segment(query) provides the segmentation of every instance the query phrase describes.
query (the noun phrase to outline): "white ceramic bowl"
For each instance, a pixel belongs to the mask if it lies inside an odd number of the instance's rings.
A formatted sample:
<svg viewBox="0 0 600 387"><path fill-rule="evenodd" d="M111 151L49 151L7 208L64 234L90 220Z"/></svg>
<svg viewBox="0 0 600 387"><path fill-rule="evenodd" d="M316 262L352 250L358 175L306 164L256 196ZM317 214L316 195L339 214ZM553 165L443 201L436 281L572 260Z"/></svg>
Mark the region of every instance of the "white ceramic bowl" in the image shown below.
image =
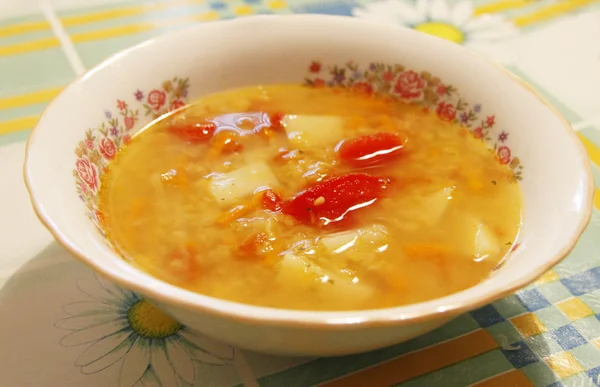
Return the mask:
<svg viewBox="0 0 600 387"><path fill-rule="evenodd" d="M569 253L590 219L593 183L587 155L567 122L523 82L458 45L403 28L340 17L299 15L295 16L261 16L203 24L153 39L112 57L67 87L49 106L29 139L24 175L37 214L59 242L74 255L111 280L146 297L191 328L238 346L270 353L297 355L340 355L375 349L403 341L434 329L454 317L502 297L534 281ZM446 119L459 120L486 139L502 161L510 164L520 181L524 195L524 221L518 246L507 262L487 280L460 293L414 305L370 311L329 312L294 311L243 305L188 292L153 278L124 262L111 250L97 226L95 194L99 185L98 178L118 147L154 117L207 93L245 85L287 82L342 85L387 90L389 94L433 110Z"/></svg>

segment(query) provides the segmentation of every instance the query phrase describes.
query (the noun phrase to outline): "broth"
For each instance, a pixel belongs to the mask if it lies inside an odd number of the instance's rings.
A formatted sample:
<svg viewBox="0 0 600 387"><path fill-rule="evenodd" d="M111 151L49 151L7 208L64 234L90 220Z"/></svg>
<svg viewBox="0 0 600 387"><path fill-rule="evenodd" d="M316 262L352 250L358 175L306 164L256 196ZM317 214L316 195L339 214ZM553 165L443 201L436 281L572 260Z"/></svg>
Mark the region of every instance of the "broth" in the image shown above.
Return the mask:
<svg viewBox="0 0 600 387"><path fill-rule="evenodd" d="M172 114L159 119L134 137L129 145L118 153L102 178L99 201L107 236L123 257L155 277L181 287L210 296L254 305L307 310L350 310L380 308L420 302L444 296L475 285L490 274L512 248L521 226L521 193L510 169L501 163L484 142L474 137L467 129L445 121L418 106L333 88L311 88L293 85L271 85L237 89L207 96Z"/></svg>

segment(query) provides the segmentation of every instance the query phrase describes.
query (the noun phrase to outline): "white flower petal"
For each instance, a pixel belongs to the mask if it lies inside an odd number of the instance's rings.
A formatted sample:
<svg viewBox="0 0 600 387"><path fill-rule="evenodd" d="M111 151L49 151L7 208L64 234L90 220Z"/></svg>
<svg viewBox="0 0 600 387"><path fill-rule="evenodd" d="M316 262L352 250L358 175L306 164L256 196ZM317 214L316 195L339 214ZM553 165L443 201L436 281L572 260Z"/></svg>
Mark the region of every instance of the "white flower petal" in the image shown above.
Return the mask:
<svg viewBox="0 0 600 387"><path fill-rule="evenodd" d="M160 381L160 385L165 386L177 386L177 378L174 370L167 357L163 343L154 341L151 347L151 357L150 361L153 372ZM192 380L187 383L190 384L194 381Z"/></svg>
<svg viewBox="0 0 600 387"><path fill-rule="evenodd" d="M443 21L450 22L450 9L448 4L446 0L433 0L430 5L429 10L429 16L431 20L438 21Z"/></svg>
<svg viewBox="0 0 600 387"><path fill-rule="evenodd" d="M512 22L508 21L500 15L492 15L487 14L477 17L472 18L462 26L463 30L467 32L474 32L479 30L483 30L494 29L506 24L512 24Z"/></svg>
<svg viewBox="0 0 600 387"><path fill-rule="evenodd" d="M109 322L117 320L122 317L119 313L115 312L116 313L95 314L83 315L71 317L59 320L55 322L55 326L59 328L73 330L79 330L105 324Z"/></svg>
<svg viewBox="0 0 600 387"><path fill-rule="evenodd" d="M124 330L106 337L96 342L90 346L79 356L75 362L75 365L80 366L84 366L96 361L109 353L115 349L129 337L133 333L128 330Z"/></svg>
<svg viewBox="0 0 600 387"><path fill-rule="evenodd" d="M353 15L357 17L366 18L397 24L410 25L424 21L424 14L417 12L417 9L403 1L397 0L385 0L368 3L362 8L353 9Z"/></svg>
<svg viewBox="0 0 600 387"><path fill-rule="evenodd" d="M128 327L128 323L126 319L119 319L111 321L98 325L75 331L63 337L60 343L63 346L74 346L94 342L109 336Z"/></svg>
<svg viewBox="0 0 600 387"><path fill-rule="evenodd" d="M191 356L193 360L201 363L213 365L222 366L227 363L222 359L199 349L190 347L189 350Z"/></svg>
<svg viewBox="0 0 600 387"><path fill-rule="evenodd" d="M84 301L82 302L78 302L67 304L63 307L63 311L67 314L74 316L77 315L99 314L108 313L115 313L119 312L122 308L118 308L113 305L101 302L91 301Z"/></svg>
<svg viewBox="0 0 600 387"><path fill-rule="evenodd" d="M84 374L93 374L103 370L111 366L123 358L130 350L135 340L135 339L130 335L113 349L108 352L94 361L81 367L81 372ZM82 354L77 362L82 362L84 361L79 359L85 355ZM87 354L88 359L92 358L91 354ZM117 341L118 337L113 340ZM98 348L98 353L101 353ZM107 343L106 347L108 347ZM90 346L89 350L91 350Z"/></svg>
<svg viewBox="0 0 600 387"><path fill-rule="evenodd" d="M149 368L142 377L140 381L143 386L146 387L170 387L170 385L162 384L151 368ZM172 385L177 387L177 384Z"/></svg>
<svg viewBox="0 0 600 387"><path fill-rule="evenodd" d="M195 368L189 354L183 346L175 339L172 338L165 341L165 345L166 353L170 363L175 371L183 380L189 384L192 384L195 378Z"/></svg>
<svg viewBox="0 0 600 387"><path fill-rule="evenodd" d="M118 298L125 300L130 305L140 300L136 294L129 290L121 287L109 281L100 275L96 273L96 278L103 289L108 293Z"/></svg>
<svg viewBox="0 0 600 387"><path fill-rule="evenodd" d="M221 342L208 337L202 334L193 331L188 328L184 328L177 333L183 338L204 352L212 354L222 359L228 360L232 360L234 356L233 348L227 344Z"/></svg>
<svg viewBox="0 0 600 387"><path fill-rule="evenodd" d="M106 292L98 282L94 280L81 279L77 282L77 286L80 291L92 298L98 301L117 306L123 306L123 300L111 294Z"/></svg>
<svg viewBox="0 0 600 387"><path fill-rule="evenodd" d="M415 9L417 13L419 16L421 22L427 20L428 14L427 14L429 7L429 0L416 0L415 5Z"/></svg>
<svg viewBox="0 0 600 387"><path fill-rule="evenodd" d="M467 1L463 0L456 4L453 8L451 12L451 19L453 24L457 26L461 26L469 20L473 15L473 6L471 1Z"/></svg>
<svg viewBox="0 0 600 387"><path fill-rule="evenodd" d="M139 336L125 357L122 366L120 374L119 383L119 387L131 387L139 381L149 366L150 356L150 344L148 340Z"/></svg>

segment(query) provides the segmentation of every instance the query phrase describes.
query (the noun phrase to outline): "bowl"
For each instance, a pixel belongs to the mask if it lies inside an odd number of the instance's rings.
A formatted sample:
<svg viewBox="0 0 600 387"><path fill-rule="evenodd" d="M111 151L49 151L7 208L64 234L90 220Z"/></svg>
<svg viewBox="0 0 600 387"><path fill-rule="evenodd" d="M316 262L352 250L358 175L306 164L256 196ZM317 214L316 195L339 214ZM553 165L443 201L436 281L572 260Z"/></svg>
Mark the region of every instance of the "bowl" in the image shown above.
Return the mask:
<svg viewBox="0 0 600 387"><path fill-rule="evenodd" d="M26 183L37 215L62 246L105 278L140 294L189 328L239 347L274 354L309 356L334 356L371 350L399 343L437 328L459 314L478 308L528 285L565 257L573 248L591 217L593 181L586 153L567 121L521 80L458 45L408 29L344 17L305 15L259 16L196 25L145 42L113 56L72 83L48 107L28 140L24 172ZM152 277L130 265L113 252L99 227L103 220L97 210L96 196L103 171L118 150L139 130L155 118L205 94L246 85L273 83L305 83L307 87L338 86L377 90L435 112L444 119L458 121L488 143L501 162L508 164L521 185L524 198L524 216L517 247L500 268L480 284L455 294L421 303L387 309L334 312L298 311L244 305L186 291Z"/></svg>

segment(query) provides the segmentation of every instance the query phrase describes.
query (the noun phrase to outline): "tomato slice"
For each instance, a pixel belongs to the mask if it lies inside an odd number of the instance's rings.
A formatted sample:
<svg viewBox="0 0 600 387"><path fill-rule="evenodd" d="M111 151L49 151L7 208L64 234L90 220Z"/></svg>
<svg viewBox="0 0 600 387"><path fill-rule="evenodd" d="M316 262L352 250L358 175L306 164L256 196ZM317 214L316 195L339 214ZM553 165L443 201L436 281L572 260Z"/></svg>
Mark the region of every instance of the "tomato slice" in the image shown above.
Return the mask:
<svg viewBox="0 0 600 387"><path fill-rule="evenodd" d="M272 189L267 190L263 191L262 202L262 207L268 210L275 212L280 210L283 201L280 195Z"/></svg>
<svg viewBox="0 0 600 387"><path fill-rule="evenodd" d="M367 135L345 141L339 146L338 151L340 159L354 167L366 167L377 166L396 158L402 154L405 142L401 137L396 134L387 132L381 132L371 135Z"/></svg>
<svg viewBox="0 0 600 387"><path fill-rule="evenodd" d="M215 123L208 121L202 121L204 122L187 123L183 122L177 123L168 128L169 132L174 134L180 137L185 140L192 142L205 142L211 139L215 132L217 127Z"/></svg>
<svg viewBox="0 0 600 387"><path fill-rule="evenodd" d="M343 227L351 223L352 214L373 204L380 198L385 195L391 182L389 178L360 173L354 173L332 178L315 184L299 194L293 199L282 204L282 212L291 216L303 223L316 226L338 226Z"/></svg>

